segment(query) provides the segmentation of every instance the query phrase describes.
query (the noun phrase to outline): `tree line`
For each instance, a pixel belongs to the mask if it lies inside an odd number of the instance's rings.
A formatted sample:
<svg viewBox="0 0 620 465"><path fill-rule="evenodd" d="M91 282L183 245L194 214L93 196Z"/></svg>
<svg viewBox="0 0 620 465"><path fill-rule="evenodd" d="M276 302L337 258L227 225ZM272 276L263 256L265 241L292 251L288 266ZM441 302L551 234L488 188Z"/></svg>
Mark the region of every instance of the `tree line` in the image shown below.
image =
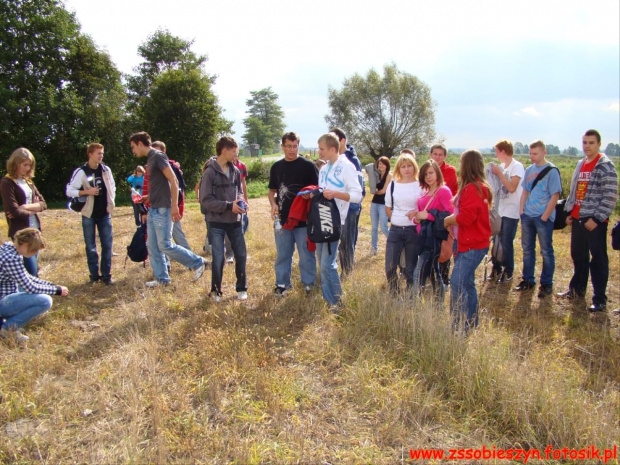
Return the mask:
<svg viewBox="0 0 620 465"><path fill-rule="evenodd" d="M217 78L205 71L206 56L191 52L192 42L175 37L166 30L157 30L137 49L142 61L131 75L125 75L118 70L108 54L96 46L91 37L82 33L74 14L66 10L61 2L56 0L6 0L0 3L0 149L4 161L18 147L27 147L36 155L36 182L48 200L64 198L64 186L74 168L86 160L86 145L93 141L102 142L108 155L104 160L119 178L132 171L137 163L129 148L128 136L133 132L146 129L155 137L165 141L171 154L185 169L191 182L196 178L205 159L212 155L216 137L231 132L232 122L225 119L212 88Z"/></svg>

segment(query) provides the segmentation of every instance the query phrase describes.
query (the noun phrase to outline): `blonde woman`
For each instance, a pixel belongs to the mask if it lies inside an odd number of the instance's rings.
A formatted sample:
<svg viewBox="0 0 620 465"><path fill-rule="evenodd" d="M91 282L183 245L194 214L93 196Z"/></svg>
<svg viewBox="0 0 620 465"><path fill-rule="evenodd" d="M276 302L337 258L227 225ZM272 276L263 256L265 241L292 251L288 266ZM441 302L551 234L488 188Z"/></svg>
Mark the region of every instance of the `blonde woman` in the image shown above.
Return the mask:
<svg viewBox="0 0 620 465"><path fill-rule="evenodd" d="M417 204L422 192L418 179L418 166L413 156L407 153L402 153L395 164L393 179L386 188L385 207L388 218L391 222L386 248L385 269L390 291L398 291L397 268L402 250L404 250L406 263L404 272L408 290L413 284L413 273L416 265L417 233L413 221L418 209Z"/></svg>
<svg viewBox="0 0 620 465"><path fill-rule="evenodd" d="M36 188L32 181L35 169L35 159L32 153L26 148L19 148L12 153L7 162L7 173L0 181L0 191L9 229L8 234L12 240L18 231L30 227L41 230L40 220L37 214L47 209L46 201ZM36 253L29 257L24 256L24 264L29 274L38 277L38 254Z"/></svg>

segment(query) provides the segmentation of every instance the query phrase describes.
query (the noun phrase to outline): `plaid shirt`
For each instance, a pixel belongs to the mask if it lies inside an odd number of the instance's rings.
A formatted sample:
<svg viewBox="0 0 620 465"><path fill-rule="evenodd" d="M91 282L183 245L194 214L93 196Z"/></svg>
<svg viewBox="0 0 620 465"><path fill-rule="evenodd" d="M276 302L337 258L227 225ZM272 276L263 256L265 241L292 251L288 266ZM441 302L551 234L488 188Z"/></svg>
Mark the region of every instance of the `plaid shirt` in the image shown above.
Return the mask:
<svg viewBox="0 0 620 465"><path fill-rule="evenodd" d="M17 252L17 250L12 242L5 242L0 248L0 300L9 295L18 292L18 285L27 293L36 294L60 295L61 288L48 282L28 274L23 263L23 259Z"/></svg>

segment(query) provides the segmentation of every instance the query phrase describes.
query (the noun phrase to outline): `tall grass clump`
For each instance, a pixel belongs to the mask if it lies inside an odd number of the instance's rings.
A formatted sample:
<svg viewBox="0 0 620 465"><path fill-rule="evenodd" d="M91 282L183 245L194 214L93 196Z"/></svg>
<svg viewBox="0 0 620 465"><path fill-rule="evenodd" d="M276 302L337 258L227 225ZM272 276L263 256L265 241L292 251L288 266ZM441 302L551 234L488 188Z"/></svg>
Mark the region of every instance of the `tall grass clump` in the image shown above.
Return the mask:
<svg viewBox="0 0 620 465"><path fill-rule="evenodd" d="M580 448L592 444L605 448L615 443L620 435L619 417L620 399L612 385L598 394L582 389L589 375L579 364L572 360L567 347L540 345L491 324L484 324L466 338L452 333L449 314L431 298L413 299L408 295L391 296L385 292L371 292L362 284L348 294L354 305L347 312L340 336L352 359L378 360L377 354L393 363L395 368L405 370L409 379L414 380L430 394L427 405L436 405L442 411L425 413L424 418L442 418L448 406L452 420L475 430L484 430L487 437L499 445L519 444L526 448L547 446ZM423 395L417 394L417 399L426 399ZM438 395L442 402L435 402Z"/></svg>

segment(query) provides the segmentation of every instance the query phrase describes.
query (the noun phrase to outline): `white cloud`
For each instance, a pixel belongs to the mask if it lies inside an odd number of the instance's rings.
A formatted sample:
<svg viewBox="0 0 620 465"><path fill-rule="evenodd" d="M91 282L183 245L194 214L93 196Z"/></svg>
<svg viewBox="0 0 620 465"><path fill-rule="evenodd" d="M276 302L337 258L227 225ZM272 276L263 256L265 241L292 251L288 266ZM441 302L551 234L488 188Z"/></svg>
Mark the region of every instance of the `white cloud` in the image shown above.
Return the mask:
<svg viewBox="0 0 620 465"><path fill-rule="evenodd" d="M512 113L515 115L518 116L526 116L541 117L542 113L536 110L536 108L532 106L528 107L526 107Z"/></svg>
<svg viewBox="0 0 620 465"><path fill-rule="evenodd" d="M605 111L611 112L620 113L620 101L615 101L605 108Z"/></svg>

